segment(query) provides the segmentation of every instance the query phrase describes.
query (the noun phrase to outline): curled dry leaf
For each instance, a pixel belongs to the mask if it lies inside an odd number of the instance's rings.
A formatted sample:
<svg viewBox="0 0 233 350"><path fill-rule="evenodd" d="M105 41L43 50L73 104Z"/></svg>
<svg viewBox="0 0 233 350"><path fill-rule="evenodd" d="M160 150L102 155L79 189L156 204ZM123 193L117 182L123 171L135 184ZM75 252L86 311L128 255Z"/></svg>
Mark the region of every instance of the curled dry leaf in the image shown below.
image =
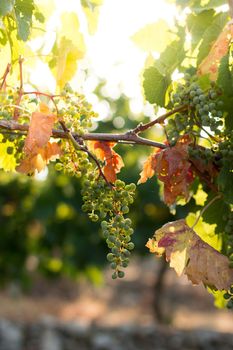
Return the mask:
<svg viewBox="0 0 233 350"><path fill-rule="evenodd" d="M218 68L221 58L227 54L229 46L232 40L233 36L233 22L231 19L231 21L227 23L223 30L217 39L214 43L208 55L201 63L198 68L198 75L203 76L201 75L209 74L210 79L214 81L217 79L218 69Z"/></svg>
<svg viewBox="0 0 233 350"><path fill-rule="evenodd" d="M156 254L159 256L165 254L166 260L170 262L170 266L173 267L179 276L183 273L187 275L188 279L194 284L202 283L207 286L213 287L219 290L228 290L233 283L233 269L229 268L229 262L228 258L220 253L201 239L195 232L195 231L186 224L184 219L168 223L154 233L153 238L148 241L146 246L151 250L149 251Z"/></svg>
<svg viewBox="0 0 233 350"><path fill-rule="evenodd" d="M50 111L47 105L40 103L40 110L33 113L30 122L28 134L25 141L24 149L23 149L25 157L24 158L16 169L19 172L30 174L35 172L36 169L39 172L44 169L44 168L49 161L58 158L61 154L61 149L57 143L50 143L49 140L52 134L52 129L56 120L56 116Z"/></svg>
<svg viewBox="0 0 233 350"><path fill-rule="evenodd" d="M166 204L171 205L175 203L178 197L182 197L187 200L189 197L189 185L193 182L194 178L192 168L191 170L192 165L188 159L188 146L191 142L191 140L187 135L183 135L178 141L174 147L169 147L163 150L157 150L154 154L150 155L144 164L142 172L140 174L140 179L138 183L142 183L146 182L149 177L150 179L153 175L157 175L158 179L164 183L164 200Z"/></svg>
<svg viewBox="0 0 233 350"><path fill-rule="evenodd" d="M105 165L103 169L104 174L106 178L109 182L114 183L116 180L116 174L120 172L121 169L124 165L123 161L120 155L118 154L112 149L115 145L116 144L112 142L100 141L91 141L88 143L89 147L92 151L100 160L105 161Z"/></svg>
<svg viewBox="0 0 233 350"><path fill-rule="evenodd" d="M29 155L21 161L20 165L15 169L19 172L23 173L28 174L34 173L36 171L40 172L49 162L54 160L60 157L61 153L61 149L59 145L56 142L52 143L48 142L46 146L42 148L38 149L36 154Z"/></svg>

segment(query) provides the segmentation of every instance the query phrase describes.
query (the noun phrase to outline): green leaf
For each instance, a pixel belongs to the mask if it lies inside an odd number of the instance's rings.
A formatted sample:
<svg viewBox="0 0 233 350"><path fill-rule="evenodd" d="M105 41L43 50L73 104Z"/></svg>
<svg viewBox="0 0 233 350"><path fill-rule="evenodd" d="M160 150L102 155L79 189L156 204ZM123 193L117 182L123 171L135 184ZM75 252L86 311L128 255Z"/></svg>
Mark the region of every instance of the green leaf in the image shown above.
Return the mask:
<svg viewBox="0 0 233 350"><path fill-rule="evenodd" d="M179 68L185 57L184 42L185 36L183 28L181 28L180 33L179 40L175 40L169 45L167 47L164 52L162 52L159 59L155 61L155 65L161 74L166 75L171 75L177 67L178 68Z"/></svg>
<svg viewBox="0 0 233 350"><path fill-rule="evenodd" d="M15 11L17 26L17 32L19 39L24 40L22 41L27 41L28 37L29 37L32 23L32 17L34 9L34 1L32 0L16 0L15 5Z"/></svg>
<svg viewBox="0 0 233 350"><path fill-rule="evenodd" d="M14 4L15 1L13 0L0 0L0 16L4 16L10 12L12 11Z"/></svg>
<svg viewBox="0 0 233 350"><path fill-rule="evenodd" d="M232 166L232 164L226 163L221 170L218 177L218 184L221 191L223 192L225 200L229 203L232 204L233 202L233 172L231 168Z"/></svg>
<svg viewBox="0 0 233 350"><path fill-rule="evenodd" d="M172 40L173 40L175 35L171 32L168 25L166 21L165 21L161 19L160 20L154 23L147 24L147 25L142 28L131 37L131 38L136 45L140 48L145 51L155 51L160 53L166 49L168 43ZM156 38L160 38L157 41Z"/></svg>
<svg viewBox="0 0 233 350"><path fill-rule="evenodd" d="M176 2L177 5L183 8L189 7L192 11L192 12L196 12L203 11L203 9L211 9L215 7L218 7L222 5L227 3L227 1L225 0L202 0L177 0L172 2Z"/></svg>
<svg viewBox="0 0 233 350"><path fill-rule="evenodd" d="M230 211L230 208L228 204L222 199L218 199L210 205L207 209L203 214L203 220L207 223L212 224L216 224L215 233L223 233L227 221L223 220L224 216ZM208 205L209 202L215 197L216 197L216 193L210 192L204 204L204 206Z"/></svg>
<svg viewBox="0 0 233 350"><path fill-rule="evenodd" d="M171 80L169 76L162 75L156 68L157 67L152 66L152 67L147 68L144 72L143 76L144 78L143 84L144 92L146 100L153 104L155 103L160 106L164 107L165 105L165 97L167 89L171 82Z"/></svg>
<svg viewBox="0 0 233 350"><path fill-rule="evenodd" d="M206 30L211 24L213 20L215 13L216 12L212 9L210 10L204 10L197 14L193 13L190 14L187 19L187 23L188 29L192 37L192 49L193 51L202 38Z"/></svg>
<svg viewBox="0 0 233 350"><path fill-rule="evenodd" d="M202 61L208 54L211 48L211 47L221 32L227 22L229 16L228 13L224 13L222 12L215 16L210 26L206 28L206 30L203 34L203 39L199 48L198 56L197 57L197 64L199 65Z"/></svg>
<svg viewBox="0 0 233 350"><path fill-rule="evenodd" d="M229 96L227 97L233 96L233 79L232 72L229 65L229 54L226 54L221 60L220 65L218 71L218 75L217 84L222 90L224 95Z"/></svg>

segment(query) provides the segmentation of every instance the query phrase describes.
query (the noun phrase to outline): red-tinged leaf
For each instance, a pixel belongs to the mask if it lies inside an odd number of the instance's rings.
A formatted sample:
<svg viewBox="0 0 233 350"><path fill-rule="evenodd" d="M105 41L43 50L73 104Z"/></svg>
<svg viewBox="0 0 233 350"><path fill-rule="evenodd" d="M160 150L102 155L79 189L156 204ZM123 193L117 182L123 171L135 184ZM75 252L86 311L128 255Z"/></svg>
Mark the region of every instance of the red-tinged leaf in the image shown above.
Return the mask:
<svg viewBox="0 0 233 350"><path fill-rule="evenodd" d="M52 129L56 120L56 117L49 109L45 104L40 104L40 110L32 113L31 121L30 122L29 129L27 137L25 141L24 152L27 155L33 154L37 154L38 149L44 147L48 142L52 134Z"/></svg>
<svg viewBox="0 0 233 350"><path fill-rule="evenodd" d="M146 160L143 165L143 169L141 173L140 174L140 178L137 184L144 183L150 178L154 176L157 162L157 153L160 151L158 151L155 153L150 155Z"/></svg>
<svg viewBox="0 0 233 350"><path fill-rule="evenodd" d="M106 164L103 169L104 170L104 174L107 179L109 182L114 183L116 180L117 179L116 174L120 172L121 169L124 165L123 161L120 155L116 153L116 152L112 150L112 154L111 158L106 159Z"/></svg>
<svg viewBox="0 0 233 350"><path fill-rule="evenodd" d="M48 142L46 146L37 150L37 154L29 154L22 160L20 164L16 169L19 172L27 174L34 174L36 170L38 172L39 172L44 169L44 168L49 162L59 158L62 153L60 146L56 143L52 143Z"/></svg>
<svg viewBox="0 0 233 350"><path fill-rule="evenodd" d="M227 54L229 46L232 40L233 36L233 22L231 21L227 23L227 24L213 45L208 55L201 63L198 68L198 75L202 76L203 75L209 74L210 79L214 81L217 79L218 71L218 67L222 57L223 57Z"/></svg>
<svg viewBox="0 0 233 350"><path fill-rule="evenodd" d="M183 197L186 201L189 197L189 185L193 182L194 176L193 178L192 164L188 160L188 146L192 141L186 134L178 140L177 144L173 147L168 147L165 149L157 151L156 153L150 156L145 163L143 169L139 183L145 182L149 178L153 176L154 174L157 175L158 179L164 183L164 200L166 204L170 205L174 204L178 197Z"/></svg>
<svg viewBox="0 0 233 350"><path fill-rule="evenodd" d="M116 180L116 174L120 172L121 169L124 165L123 161L120 155L118 154L112 149L115 145L116 144L112 142L98 141L93 141L88 143L89 147L95 154L100 160L105 161L105 164L103 168L103 171L106 178L109 182L114 183Z"/></svg>
<svg viewBox="0 0 233 350"><path fill-rule="evenodd" d="M186 224L185 220L180 220L166 224L154 233L154 237L148 241L147 246L151 252L159 256L165 253L166 260L170 262L170 266L174 268L178 275L186 274L189 280L194 284L202 283L207 286L213 287L219 290L228 290L233 283L233 269L229 268L229 261L227 257L223 255L205 242L195 233L195 231Z"/></svg>

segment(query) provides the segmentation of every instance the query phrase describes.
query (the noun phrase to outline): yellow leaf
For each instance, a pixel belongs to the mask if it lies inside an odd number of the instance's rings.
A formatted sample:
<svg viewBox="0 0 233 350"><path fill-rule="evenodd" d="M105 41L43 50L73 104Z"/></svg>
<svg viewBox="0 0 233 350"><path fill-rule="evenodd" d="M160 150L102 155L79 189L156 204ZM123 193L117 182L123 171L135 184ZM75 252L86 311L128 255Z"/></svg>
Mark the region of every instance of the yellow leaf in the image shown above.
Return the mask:
<svg viewBox="0 0 233 350"><path fill-rule="evenodd" d="M88 30L91 35L95 34L96 31L98 26L99 10L99 8L97 7L94 8L94 10L89 9L91 8L85 7L84 6L83 10L85 14L87 19L88 29Z"/></svg>
<svg viewBox="0 0 233 350"><path fill-rule="evenodd" d="M222 246L222 242L219 236L215 234L215 232L216 224L210 224L203 221L202 217L201 217L195 226L195 231L202 240L203 240L218 251L220 250ZM198 217L200 213L199 211L195 213L189 213L186 219L187 224L191 227L196 221L197 217Z"/></svg>
<svg viewBox="0 0 233 350"><path fill-rule="evenodd" d="M15 151L16 153L14 142L11 142L7 140L5 143L1 143L3 137L4 136L0 135L0 168L4 170L4 171L8 171L11 172L15 170L16 164ZM12 146L13 150L12 154L8 154L7 152L7 148Z"/></svg>
<svg viewBox="0 0 233 350"><path fill-rule="evenodd" d="M146 51L155 51L160 53L165 50L165 49L167 45L171 40L175 38L175 35L169 30L169 26L167 24L165 20L160 19L159 21L147 25L141 29L131 37L131 38L135 44L143 50Z"/></svg>
<svg viewBox="0 0 233 350"><path fill-rule="evenodd" d="M77 15L73 12L66 12L61 15L61 27L60 29L61 37L65 37L67 39L71 40L74 45L80 45L79 39L78 37L80 29L80 26L79 21Z"/></svg>
<svg viewBox="0 0 233 350"><path fill-rule="evenodd" d="M70 81L75 74L77 69L77 61L82 58L83 58L84 54L84 52L79 50L70 40L63 37L60 42L58 49L58 55L56 68L57 72L56 76L57 84L61 90L67 82Z"/></svg>

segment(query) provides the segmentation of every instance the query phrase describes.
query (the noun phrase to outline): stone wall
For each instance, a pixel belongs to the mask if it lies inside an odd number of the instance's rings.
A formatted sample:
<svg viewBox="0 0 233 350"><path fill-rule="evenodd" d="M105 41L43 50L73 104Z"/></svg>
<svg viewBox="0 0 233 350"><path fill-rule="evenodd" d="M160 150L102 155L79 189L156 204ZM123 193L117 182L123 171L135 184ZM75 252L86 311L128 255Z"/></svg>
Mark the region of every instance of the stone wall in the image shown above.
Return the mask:
<svg viewBox="0 0 233 350"><path fill-rule="evenodd" d="M198 350L233 350L233 334L226 334L202 330L198 331L180 331L168 328L150 327L126 326L119 328L83 327L76 323L69 324L59 322L53 319L45 319L38 323L29 325L17 324L2 319L0 322L0 350Z"/></svg>

